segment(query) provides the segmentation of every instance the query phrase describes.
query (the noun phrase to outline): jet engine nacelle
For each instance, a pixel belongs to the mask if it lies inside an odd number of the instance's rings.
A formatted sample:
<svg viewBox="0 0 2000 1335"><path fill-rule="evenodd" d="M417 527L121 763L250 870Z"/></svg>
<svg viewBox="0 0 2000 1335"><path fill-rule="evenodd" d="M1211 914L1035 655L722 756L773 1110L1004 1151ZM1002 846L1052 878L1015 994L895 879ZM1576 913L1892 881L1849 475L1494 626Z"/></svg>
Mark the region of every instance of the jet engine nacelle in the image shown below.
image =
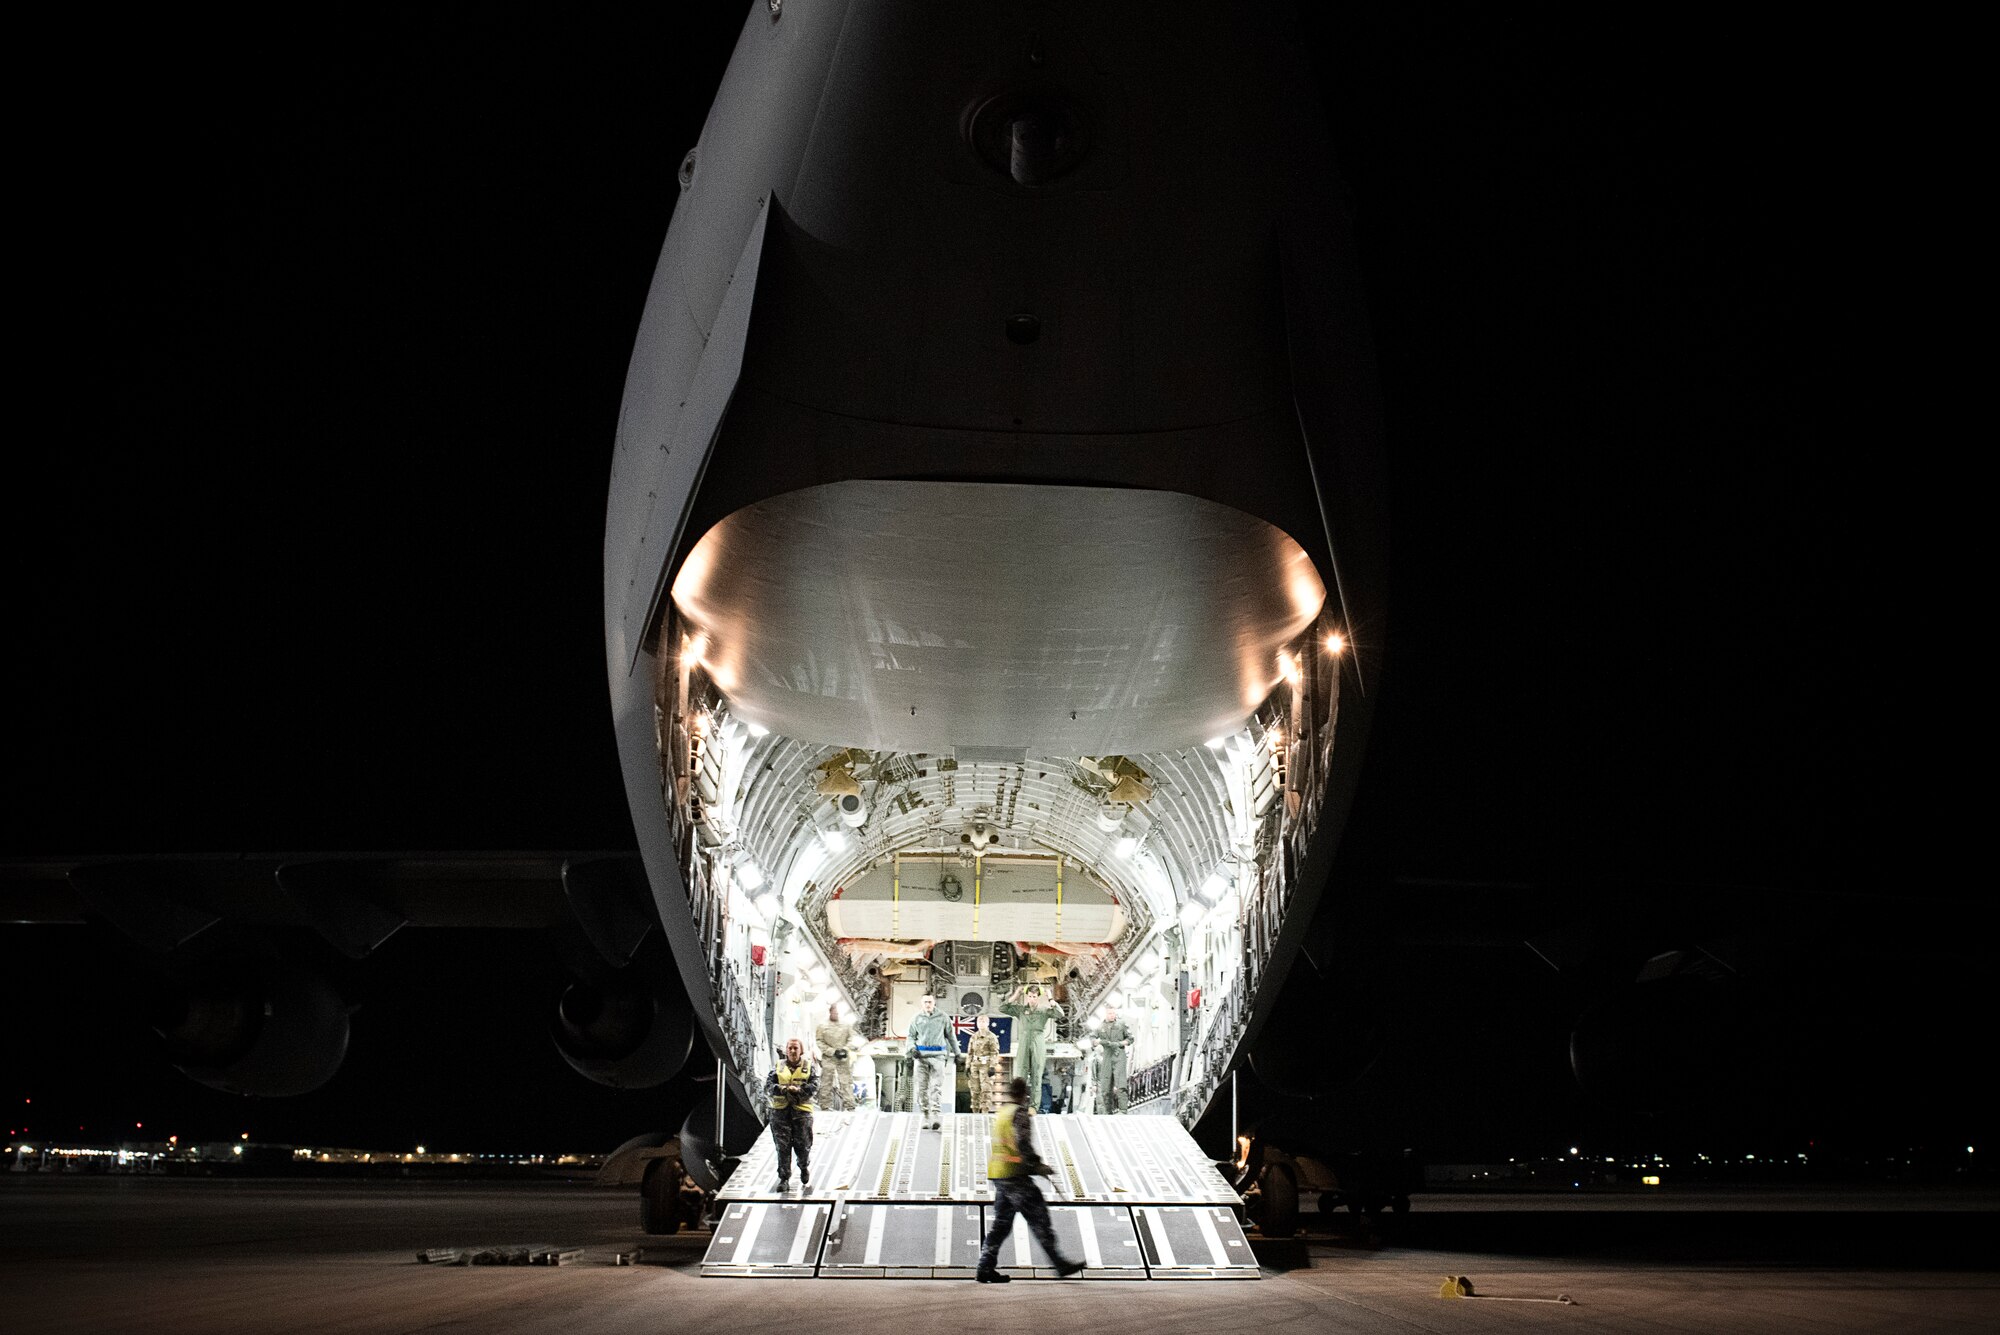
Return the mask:
<svg viewBox="0 0 2000 1335"><path fill-rule="evenodd" d="M1569 1050L1572 1072L1583 1090L1601 1102L1632 1113L1655 1114L1743 1097L1776 1070L1775 1052L1761 1042L1763 1028L1757 999L1736 978L1681 974L1635 982L1603 992L1583 1011L1571 1032Z"/></svg>
<svg viewBox="0 0 2000 1335"><path fill-rule="evenodd" d="M718 1137L713 1084L708 1084L679 1130L681 1161L689 1179L705 1191L717 1191L736 1160L753 1148L763 1128L759 1115L752 1107L747 1094L733 1074L726 1076L724 1117L726 1134Z"/></svg>
<svg viewBox="0 0 2000 1335"><path fill-rule="evenodd" d="M169 1059L187 1076L214 1089L247 1096L278 1097L308 1093L328 1083L343 1062L350 1038L349 1007L324 976L298 962L259 954L215 958L169 977L156 994L151 1023L165 1041Z"/></svg>
<svg viewBox="0 0 2000 1335"><path fill-rule="evenodd" d="M630 975L639 971L633 970L600 980L574 982L561 996L550 1032L560 1053L574 1070L597 1083L621 1089L651 1088L670 1081L685 1065L692 1045L695 1023L687 998L673 984Z"/></svg>

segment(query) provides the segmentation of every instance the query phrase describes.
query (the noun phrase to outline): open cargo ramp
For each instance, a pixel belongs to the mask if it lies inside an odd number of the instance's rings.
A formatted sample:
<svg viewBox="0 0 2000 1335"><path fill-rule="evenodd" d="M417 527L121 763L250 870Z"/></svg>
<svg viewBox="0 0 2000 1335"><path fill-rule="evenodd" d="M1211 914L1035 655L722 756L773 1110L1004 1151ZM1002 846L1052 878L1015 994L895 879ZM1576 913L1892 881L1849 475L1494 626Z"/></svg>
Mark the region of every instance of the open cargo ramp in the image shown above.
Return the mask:
<svg viewBox="0 0 2000 1335"><path fill-rule="evenodd" d="M865 1111L816 1114L812 1186L778 1190L775 1149L768 1128L717 1195L722 1213L701 1269L704 1275L749 1277L948 1278L971 1276L994 1197L985 1174L992 1118L985 1114L948 1114L940 1131L926 1131L918 1114ZM1260 1273L1237 1216L1238 1196L1178 1122L1168 1117L1049 1114L1034 1119L1038 1147L1057 1172L1039 1180L1060 1243L1087 1263L1084 1279L1251 1279ZM1053 1261L1019 1222L1000 1257L1000 1267L1016 1277L1054 1277Z"/></svg>

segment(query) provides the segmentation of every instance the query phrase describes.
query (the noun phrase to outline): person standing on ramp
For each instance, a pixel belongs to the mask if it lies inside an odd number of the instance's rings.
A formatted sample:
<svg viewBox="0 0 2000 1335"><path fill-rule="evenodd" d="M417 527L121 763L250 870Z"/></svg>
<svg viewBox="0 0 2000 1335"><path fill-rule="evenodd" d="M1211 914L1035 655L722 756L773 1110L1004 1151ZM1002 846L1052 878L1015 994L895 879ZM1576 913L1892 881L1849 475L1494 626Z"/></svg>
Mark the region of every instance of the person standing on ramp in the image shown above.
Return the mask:
<svg viewBox="0 0 2000 1335"><path fill-rule="evenodd" d="M859 1046L860 1041L854 1026L840 1020L838 1003L829 1005L827 1021L816 1027L815 1037L826 1087L824 1092L830 1111L845 1111L853 1109L851 1055Z"/></svg>
<svg viewBox="0 0 2000 1335"><path fill-rule="evenodd" d="M783 1058L767 1076L766 1089L770 1113L770 1124L778 1158L778 1190L788 1189L794 1153L798 1162L802 1187L810 1187L810 1154L813 1136L813 1099L817 1090L818 1074L806 1057L800 1039L792 1038L787 1042Z"/></svg>
<svg viewBox="0 0 2000 1335"><path fill-rule="evenodd" d="M947 1016L935 1009L935 997L926 993L920 1000L920 1010L913 1016L909 1026L908 1054L913 1059L914 1091L912 1109L920 1109L925 1129L941 1129L941 1108L955 1112L954 1074L957 1051Z"/></svg>
<svg viewBox="0 0 2000 1335"><path fill-rule="evenodd" d="M1006 1283L1012 1278L997 1268L998 1251L1011 1234L1016 1213L1024 1216L1033 1235L1054 1262L1059 1276L1065 1278L1084 1270L1084 1262L1066 1259L1060 1250L1045 1201L1033 1177L1051 1175L1054 1170L1035 1152L1032 1136L1032 1112L1027 1105L1029 1090L1026 1079L1017 1077L1010 1081L1003 1095L1003 1104L992 1128L988 1175L995 1193L994 1222L984 1241L975 1277L980 1283Z"/></svg>

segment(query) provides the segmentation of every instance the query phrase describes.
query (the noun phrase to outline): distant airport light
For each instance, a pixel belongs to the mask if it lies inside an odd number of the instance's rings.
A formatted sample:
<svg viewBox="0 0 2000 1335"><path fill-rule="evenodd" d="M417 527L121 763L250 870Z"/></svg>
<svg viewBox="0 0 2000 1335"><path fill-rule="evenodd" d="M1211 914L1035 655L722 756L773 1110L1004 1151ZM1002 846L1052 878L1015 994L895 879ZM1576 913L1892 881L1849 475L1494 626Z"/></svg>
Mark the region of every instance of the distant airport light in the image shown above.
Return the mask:
<svg viewBox="0 0 2000 1335"><path fill-rule="evenodd" d="M1641 1178L1642 1184L1651 1187L1658 1187L1661 1183L1661 1178L1656 1175L1646 1175Z"/></svg>
<svg viewBox="0 0 2000 1335"><path fill-rule="evenodd" d="M427 1153L425 1145L418 1144L415 1149L415 1153L421 1155Z"/></svg>
<svg viewBox="0 0 2000 1335"><path fill-rule="evenodd" d="M1328 652L1333 655L1338 656L1344 652L1345 644L1344 638L1340 633L1336 632L1328 635L1325 642Z"/></svg>
<svg viewBox="0 0 2000 1335"><path fill-rule="evenodd" d="M250 1138L250 1133L246 1131L240 1134L240 1139L246 1141Z"/></svg>
<svg viewBox="0 0 2000 1335"><path fill-rule="evenodd" d="M243 1153L243 1146L241 1144L232 1147L232 1153L239 1156Z"/></svg>

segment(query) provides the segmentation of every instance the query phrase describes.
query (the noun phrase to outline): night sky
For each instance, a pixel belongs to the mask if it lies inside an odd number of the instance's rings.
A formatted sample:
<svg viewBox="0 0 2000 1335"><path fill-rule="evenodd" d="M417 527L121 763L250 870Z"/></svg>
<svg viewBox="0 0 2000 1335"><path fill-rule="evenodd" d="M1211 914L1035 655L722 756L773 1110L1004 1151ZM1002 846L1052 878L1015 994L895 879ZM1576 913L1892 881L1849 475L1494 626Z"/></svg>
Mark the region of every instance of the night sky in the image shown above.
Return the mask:
<svg viewBox="0 0 2000 1335"><path fill-rule="evenodd" d="M1853 394L1834 390L1846 304L1880 243L1855 186L1842 53L1822 34L1647 14L1392 5L1319 14L1309 26L1341 171L1352 189L1386 397L1394 521L1393 606L1378 724L1337 877L1376 907L1337 922L1390 1032L1384 1059L1320 1117L1357 1141L1414 1140L1439 1157L1532 1152L1579 1136L1950 1138L1991 1123L1952 1066L1982 1015L1964 917L1985 894L1909 863L1885 755L1885 708L1854 627L1888 592L1860 527L1867 459ZM603 680L599 581L604 493L626 359L677 185L740 24L741 3L672 6L590 23L413 16L384 31L283 17L257 28L176 14L52 44L49 76L65 87L32 125L36 244L24 250L26 340L6 533L11 647L0 856L119 852L630 848ZM676 1122L694 1089L616 1095L569 1073L541 1033L563 977L545 943L524 935L404 931L369 963L348 1064L322 1093L255 1105L196 1088L162 1065L119 990L119 951L97 928L0 929L0 997L17 1020L0 1094L107 1135L135 1118L206 1134L481 1150L598 1148ZM1555 896L1674 906L1703 895L1812 930L1764 981L1815 1006L1790 1012L1841 1076L1668 1128L1609 1117L1569 1081L1561 1037L1578 999L1527 948L1452 941L1472 898L1432 882L1515 882Z"/></svg>

